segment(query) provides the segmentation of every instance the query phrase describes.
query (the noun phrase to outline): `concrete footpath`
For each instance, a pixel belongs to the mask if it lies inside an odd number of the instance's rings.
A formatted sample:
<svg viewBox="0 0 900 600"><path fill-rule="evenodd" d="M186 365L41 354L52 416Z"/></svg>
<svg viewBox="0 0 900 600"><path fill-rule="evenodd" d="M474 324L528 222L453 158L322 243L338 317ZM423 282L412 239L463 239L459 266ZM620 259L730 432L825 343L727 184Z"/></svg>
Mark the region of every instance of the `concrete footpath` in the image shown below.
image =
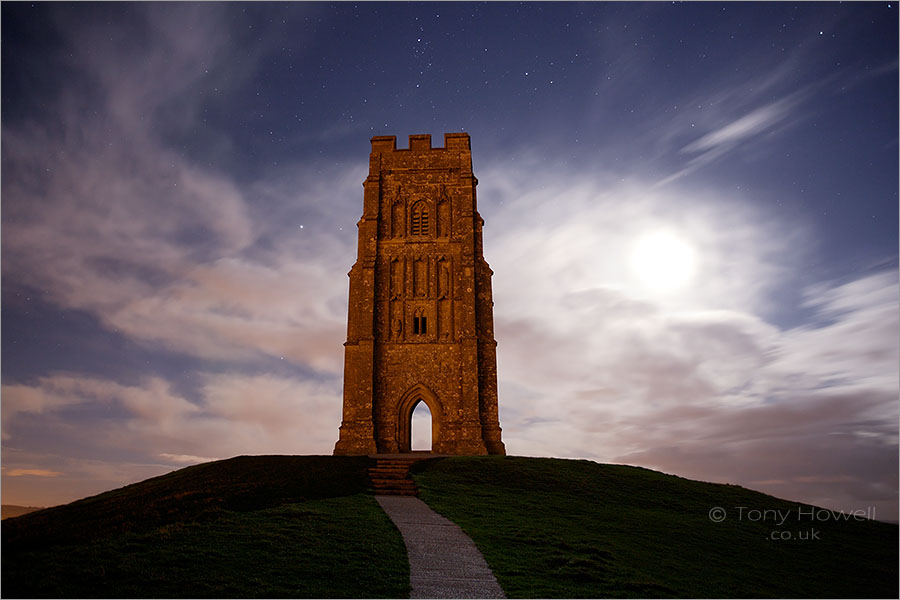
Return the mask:
<svg viewBox="0 0 900 600"><path fill-rule="evenodd" d="M411 598L506 598L495 577L472 540L457 525L436 513L417 497L377 495L376 499L401 532L407 548L410 567Z"/></svg>

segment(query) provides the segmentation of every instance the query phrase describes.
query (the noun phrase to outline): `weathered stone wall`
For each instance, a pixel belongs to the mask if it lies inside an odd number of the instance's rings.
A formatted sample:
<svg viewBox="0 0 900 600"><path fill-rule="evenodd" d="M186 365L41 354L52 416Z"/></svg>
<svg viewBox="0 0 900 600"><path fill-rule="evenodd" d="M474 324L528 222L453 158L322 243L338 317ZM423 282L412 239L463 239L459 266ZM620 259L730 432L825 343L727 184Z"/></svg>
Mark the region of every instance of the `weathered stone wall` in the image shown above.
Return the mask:
<svg viewBox="0 0 900 600"><path fill-rule="evenodd" d="M409 451L411 411L419 401L427 402L433 417L433 451L448 454L504 454L497 411L496 356L492 317L491 272L481 253L481 218L478 213L468 134L445 134L444 148L431 148L430 135L410 135L409 148L397 150L394 136L373 137L369 176L364 183L364 213L359 222L358 257L350 272L350 301L345 356L343 421L334 454Z"/></svg>

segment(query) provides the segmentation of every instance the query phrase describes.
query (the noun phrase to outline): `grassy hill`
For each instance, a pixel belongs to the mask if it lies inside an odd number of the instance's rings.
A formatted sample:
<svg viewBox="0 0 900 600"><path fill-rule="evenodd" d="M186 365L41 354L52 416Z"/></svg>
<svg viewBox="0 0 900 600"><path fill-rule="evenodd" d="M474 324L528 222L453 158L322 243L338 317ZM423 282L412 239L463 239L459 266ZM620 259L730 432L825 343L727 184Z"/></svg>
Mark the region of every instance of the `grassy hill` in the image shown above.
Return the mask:
<svg viewBox="0 0 900 600"><path fill-rule="evenodd" d="M874 521L836 520L831 512L808 517L810 507L734 486L699 482L636 467L571 460L508 457L456 458L430 463L416 477L424 501L462 527L474 539L509 597L810 597L833 598L898 597L898 526ZM721 517L716 507L726 510L726 519L715 523L709 516ZM749 510L769 510L765 519Z"/></svg>
<svg viewBox="0 0 900 600"><path fill-rule="evenodd" d="M246 456L194 466L66 505L2 521L2 597L178 597L405 597L409 589L405 547L396 529L368 492L367 468L373 461L364 457L296 456Z"/></svg>
<svg viewBox="0 0 900 600"><path fill-rule="evenodd" d="M696 482L639 468L570 460L505 457L457 458L429 460L413 469L424 501L462 526L475 541L510 597L897 597L898 527L882 523L797 518L800 505L734 486ZM366 457L261 456L242 457L194 466L87 499L3 521L2 592L7 597L407 597L408 569L402 538L371 497L366 472L372 461ZM750 509L779 511L790 516L783 522L750 519ZM708 517L712 508L723 507L729 516L718 524ZM795 539L769 539L773 531L790 532Z"/></svg>

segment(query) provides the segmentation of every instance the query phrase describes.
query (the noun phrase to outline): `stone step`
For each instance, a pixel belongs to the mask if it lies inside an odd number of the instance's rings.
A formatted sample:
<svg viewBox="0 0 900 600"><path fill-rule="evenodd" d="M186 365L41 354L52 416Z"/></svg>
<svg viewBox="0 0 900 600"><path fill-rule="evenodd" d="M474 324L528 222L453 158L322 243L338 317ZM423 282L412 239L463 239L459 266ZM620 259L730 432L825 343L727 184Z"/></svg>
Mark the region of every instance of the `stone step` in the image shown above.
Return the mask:
<svg viewBox="0 0 900 600"><path fill-rule="evenodd" d="M406 487L415 487L415 483L410 480L384 479L376 479L378 478L370 480L373 485L383 486Z"/></svg>
<svg viewBox="0 0 900 600"><path fill-rule="evenodd" d="M417 487L409 475L409 469L418 459L392 458L388 459L377 459L375 466L368 469L369 478L373 489L377 495L386 495L416 496L418 492Z"/></svg>
<svg viewBox="0 0 900 600"><path fill-rule="evenodd" d="M418 495L418 491L397 490L399 491L376 491L376 495L399 496L407 496L414 497Z"/></svg>

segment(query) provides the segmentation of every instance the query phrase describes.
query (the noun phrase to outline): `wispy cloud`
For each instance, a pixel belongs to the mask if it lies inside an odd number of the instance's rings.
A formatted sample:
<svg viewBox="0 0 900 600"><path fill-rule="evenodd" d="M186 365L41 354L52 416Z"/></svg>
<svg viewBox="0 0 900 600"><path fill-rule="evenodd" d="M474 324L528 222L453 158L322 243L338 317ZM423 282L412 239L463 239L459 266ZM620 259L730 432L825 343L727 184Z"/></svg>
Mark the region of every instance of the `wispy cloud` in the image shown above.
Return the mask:
<svg viewBox="0 0 900 600"><path fill-rule="evenodd" d="M8 470L4 469L3 474L9 477L21 477L25 476L42 477L56 477L62 474L60 472L43 469L27 469L17 468Z"/></svg>
<svg viewBox="0 0 900 600"><path fill-rule="evenodd" d="M44 377L29 385L19 384L2 386L4 434L26 445L11 453L4 448L4 476L29 475L39 464L41 472L64 472L72 478L84 477L85 481L73 486L62 501L75 500L79 492L99 493L112 484L121 485L191 463L244 454L329 454L336 440L341 408L339 380L324 383L267 375L234 375L210 373L202 375L200 398L196 403L172 391L170 384L159 378L148 378L139 385L124 385L97 377L57 374ZM93 413L93 418L79 419L77 427L72 425L72 411ZM80 449L78 456L68 456L62 453L73 446ZM33 436L34 426L41 428L41 438Z"/></svg>
<svg viewBox="0 0 900 600"><path fill-rule="evenodd" d="M752 137L765 132L788 116L791 107L796 105L796 100L788 99L783 99L753 110L748 114L720 128L705 135L684 147L682 151L686 153L707 153L717 149L726 148Z"/></svg>
<svg viewBox="0 0 900 600"><path fill-rule="evenodd" d="M786 124L800 106L808 93L804 91L795 93L771 103L760 106L741 116L708 132L681 148L680 153L691 157L681 169L659 181L658 186L665 185L713 162L742 145L760 137L772 133Z"/></svg>
<svg viewBox="0 0 900 600"><path fill-rule="evenodd" d="M195 464L219 460L215 458L180 454L160 453L158 456L164 460L179 464Z"/></svg>
<svg viewBox="0 0 900 600"><path fill-rule="evenodd" d="M143 386L129 386L100 378L69 374L59 374L41 378L37 384L5 384L2 388L4 400L2 406L3 413L4 439L9 438L9 428L19 414L48 415L69 407L88 405L109 407L115 404L138 418L154 423L158 431L167 433L179 418L188 416L198 411L195 405L172 392L169 383L158 377L147 378Z"/></svg>
<svg viewBox="0 0 900 600"><path fill-rule="evenodd" d="M136 6L132 18L155 42L146 53L136 41L97 22L68 31L76 74L97 84L90 88L69 85L57 100L57 118L4 124L4 273L5 279L40 291L51 304L92 312L106 327L139 342L205 359L238 361L262 356L333 374L341 370L340 340L345 329L345 284L332 273L348 269L353 260L352 236L339 236L339 226L352 227L356 217L336 218L341 206L332 197L355 198L365 167L339 171L334 167L289 164L267 171L263 182L240 183L229 174L201 165L171 145L172 128L203 130L199 121L183 120L197 111L208 91L226 83L216 80L223 64L232 64L221 33L227 27L218 11L198 11L176 6L172 11L146 11ZM84 104L101 104L106 110L84 115ZM228 80L232 86L241 74L230 72ZM295 229L306 220L306 230Z"/></svg>

